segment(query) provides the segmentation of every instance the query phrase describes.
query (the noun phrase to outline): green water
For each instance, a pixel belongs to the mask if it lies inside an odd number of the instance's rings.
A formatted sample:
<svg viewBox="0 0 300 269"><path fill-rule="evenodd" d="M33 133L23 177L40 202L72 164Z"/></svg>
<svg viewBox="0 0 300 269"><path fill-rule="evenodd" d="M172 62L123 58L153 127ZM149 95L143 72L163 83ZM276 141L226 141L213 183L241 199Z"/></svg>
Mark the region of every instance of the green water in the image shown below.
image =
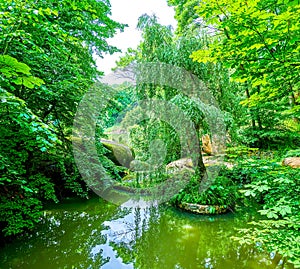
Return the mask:
<svg viewBox="0 0 300 269"><path fill-rule="evenodd" d="M44 269L73 268L93 268L116 269L122 268L165 269L201 268L238 269L245 268L249 269L282 268L282 266L276 266L278 259L265 253L261 253L254 249L239 245L231 240L229 237L236 234L235 228L244 227L251 218L250 214L229 214L215 217L191 215L166 206L133 209L115 206L98 198L87 201L72 201L45 211L45 219L38 229L0 250L0 268Z"/></svg>

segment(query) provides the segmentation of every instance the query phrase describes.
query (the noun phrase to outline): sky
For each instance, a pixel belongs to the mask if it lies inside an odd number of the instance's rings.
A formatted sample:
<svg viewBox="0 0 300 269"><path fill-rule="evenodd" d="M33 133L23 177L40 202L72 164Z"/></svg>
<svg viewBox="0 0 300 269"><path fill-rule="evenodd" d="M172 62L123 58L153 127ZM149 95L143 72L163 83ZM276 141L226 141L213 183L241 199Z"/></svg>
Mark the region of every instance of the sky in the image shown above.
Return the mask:
<svg viewBox="0 0 300 269"><path fill-rule="evenodd" d="M110 0L112 14L111 18L118 22L128 24L129 27L126 27L123 33L119 33L115 35L115 37L107 40L110 45L114 45L120 49L125 53L128 47L136 48L139 43L141 39L141 35L140 31L136 30L138 19L141 15L146 13L150 15L155 14L158 18L160 23L164 25L172 25L175 29L176 23L174 16L174 11L172 7L168 7L167 0ZM111 68L115 67L115 61L119 58L122 53L114 53L113 55L105 54L103 59L97 57L96 61L98 69L105 72L105 76L111 73Z"/></svg>

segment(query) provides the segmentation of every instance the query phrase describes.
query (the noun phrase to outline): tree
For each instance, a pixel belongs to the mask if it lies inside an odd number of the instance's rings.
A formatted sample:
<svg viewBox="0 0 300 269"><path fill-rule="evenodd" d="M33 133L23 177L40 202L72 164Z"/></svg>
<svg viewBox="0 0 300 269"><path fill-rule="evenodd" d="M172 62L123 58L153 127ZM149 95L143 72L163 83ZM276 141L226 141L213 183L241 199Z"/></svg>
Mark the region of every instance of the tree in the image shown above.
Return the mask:
<svg viewBox="0 0 300 269"><path fill-rule="evenodd" d="M199 18L194 9L195 7L199 5L200 1L198 0L169 0L167 1L169 6L173 6L175 9L175 20L176 18L178 24L176 30L176 34L180 36L184 35L189 31L193 31L193 30L198 28L197 25L198 18Z"/></svg>
<svg viewBox="0 0 300 269"><path fill-rule="evenodd" d="M238 120L234 117L235 124L244 128L236 138L246 144L259 147L282 146L283 140L291 146L298 143L298 137L291 131L298 128L297 107L298 86L286 80L284 88L280 87L283 83L279 82L280 90L276 95L276 81L283 77L283 73L279 68L277 73L273 71L272 64L268 64L273 58L262 54L264 49L259 44L262 36L270 39L270 35L274 36L273 44L267 46L271 48L277 42L276 51L278 59L285 55L278 50L293 50L294 41L288 42L292 39L296 40L298 35L295 28L287 33L287 20L289 24L298 23L296 18L288 18L284 23L285 11L288 5L293 6L289 12L297 11L296 1L287 4L283 2L271 3L268 7L268 1L260 1L255 14L253 8L258 1L247 2L244 6L249 5L252 9L239 8L244 2L223 2L213 1L208 3L191 0L172 0L167 3L175 8L178 24L177 35L183 35L189 32L193 35L198 32L206 31L209 41L206 46L192 56L194 60L199 56L198 62L207 62L208 49L217 48L214 51L216 58L211 54L210 61L229 69L232 74L231 79L240 84L239 89L235 93L239 98L243 106L238 109L244 115ZM273 73L273 93L269 93L266 89L266 85L262 85L258 80L264 80L263 74L267 75L256 64L256 59L263 68L268 67L268 74ZM273 26L264 12L271 13L273 12L279 16ZM246 56L238 52L249 45L252 52ZM258 23L263 30L257 28L258 32L252 31L250 27ZM246 62L248 55L253 68L251 72ZM260 48L260 54L255 56L256 42ZM290 73L294 71L289 71L279 62L279 67L285 69L284 72ZM252 19L248 20L248 14L252 14ZM189 13L189 18L185 17L185 12ZM248 35L244 35L248 28ZM291 89L294 94L289 94ZM295 61L297 57L294 51ZM264 11L263 5L267 6ZM279 33L284 28L283 33ZM293 46L288 48L288 44ZM285 87L286 93L283 93ZM238 35L242 35L241 39Z"/></svg>
<svg viewBox="0 0 300 269"><path fill-rule="evenodd" d="M125 26L110 19L110 5L108 1L79 1L64 0L59 2L50 0L40 1L15 1L10 0L0 2L0 26L1 32L0 47L1 51L0 62L0 87L1 93L0 112L1 116L0 125L0 143L1 155L0 168L1 178L0 182L1 206L0 220L3 230L7 235L16 234L33 227L34 223L39 221L40 211L44 200L51 199L56 201L68 189L83 196L86 192L84 185L80 182L80 178L73 161L70 135L76 108L83 95L101 74L96 68L92 55L94 53L100 56L104 53L113 53L118 49L108 45L106 39L113 36L118 29L122 30Z"/></svg>
<svg viewBox="0 0 300 269"><path fill-rule="evenodd" d="M241 103L249 108L248 118L254 135L258 136L259 146L270 146L273 141L281 135L281 144L285 147L289 146L287 138L291 129L286 119L293 119L297 124L299 115L299 104L297 98L299 91L298 71L300 46L297 41L299 37L299 1L272 1L262 0L240 1L204 1L196 8L196 12L206 26L214 29L211 36L212 42L206 47L193 53L191 57L198 62L219 62L232 71L231 78L240 84L246 95ZM284 167L277 163L264 160L252 162L248 160L242 163L240 175L248 175L250 184L246 184L242 192L257 201L262 209L258 211L264 218L252 222L249 229L240 230L239 241L244 244L255 244L270 251L275 251L283 256L282 267L286 261L292 262L297 269L299 265L299 238L298 234L299 226L298 200L299 184L296 170ZM293 134L298 140L293 141L292 146L299 146L299 135L293 130Z"/></svg>
<svg viewBox="0 0 300 269"><path fill-rule="evenodd" d="M192 57L200 62L213 61L220 61L229 68L234 68L234 77L240 82L248 81L253 87L261 86L261 93L257 94L261 97L265 96L271 100L282 93L282 96L291 94L298 89L297 75L293 75L299 66L298 60L299 50L299 45L296 41L299 35L299 17L298 10L299 6L296 1L288 3L281 1L272 2L264 0L258 1L254 0L246 3L243 1L227 2L229 1L216 1L204 2L196 8L197 13L204 19L207 25L212 24L215 28L215 36L214 43L204 50L199 51L194 53ZM273 93L270 97L265 95ZM284 86L279 89L278 85Z"/></svg>
<svg viewBox="0 0 300 269"><path fill-rule="evenodd" d="M175 36L170 27L159 24L155 16L142 15L139 20L138 26L142 33L143 40L136 50L130 50L117 64L121 67L127 66L130 62L135 61L139 63L164 63L169 64L175 67L179 67L189 72L191 80L198 78L195 80L203 81L205 86L208 90L218 101L222 100L221 104L228 110L232 109L235 98L234 94L229 91L225 91L224 88L232 87L227 71L218 65L212 64L200 64L193 62L189 56L194 51L204 47L208 41L206 37L202 32L195 32L180 36ZM205 125L202 114L199 110L199 105L191 100L189 101L184 96L180 96L178 89L162 85L159 86L150 84L140 84L136 89L137 96L141 99L153 98L170 102L181 108L192 121L198 132L201 125ZM174 133L170 129L166 128L164 133L170 137L165 139L169 142L169 149L175 153L168 161L172 161L179 157L175 149L178 149L178 145L172 144L172 138L176 137ZM198 161L200 175L203 174L204 168L201 152ZM145 128L145 136L154 132ZM182 85L185 82L177 78ZM139 149L147 147L138 145ZM201 133L198 133L199 138Z"/></svg>
<svg viewBox="0 0 300 269"><path fill-rule="evenodd" d="M289 117L298 118L299 105L297 97L299 92L299 76L297 71L299 67L299 56L300 46L297 41L299 36L299 5L297 1L288 2L282 1L252 0L254 1L211 1L203 2L196 9L197 14L202 20L206 27L214 27L212 42L207 47L193 53L191 57L196 61L203 63L208 62L220 62L226 67L232 70L232 79L244 85L246 97L242 103L249 108L253 127L260 132L264 129L265 136L263 140L271 136L272 132L267 134L266 130L270 130L271 126L282 126L284 121Z"/></svg>

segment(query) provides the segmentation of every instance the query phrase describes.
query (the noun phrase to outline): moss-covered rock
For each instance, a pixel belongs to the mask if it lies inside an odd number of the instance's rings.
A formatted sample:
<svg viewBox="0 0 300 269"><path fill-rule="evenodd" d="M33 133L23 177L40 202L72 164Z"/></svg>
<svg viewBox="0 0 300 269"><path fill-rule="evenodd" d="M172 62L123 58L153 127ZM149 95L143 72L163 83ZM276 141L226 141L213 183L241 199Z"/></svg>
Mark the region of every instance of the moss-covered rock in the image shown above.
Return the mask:
<svg viewBox="0 0 300 269"><path fill-rule="evenodd" d="M128 168L130 167L130 163L134 158L131 150L128 146L118 143L117 142L103 139L101 139L101 142L105 148L106 148L110 151L106 154L107 157L117 165L119 166L123 166Z"/></svg>

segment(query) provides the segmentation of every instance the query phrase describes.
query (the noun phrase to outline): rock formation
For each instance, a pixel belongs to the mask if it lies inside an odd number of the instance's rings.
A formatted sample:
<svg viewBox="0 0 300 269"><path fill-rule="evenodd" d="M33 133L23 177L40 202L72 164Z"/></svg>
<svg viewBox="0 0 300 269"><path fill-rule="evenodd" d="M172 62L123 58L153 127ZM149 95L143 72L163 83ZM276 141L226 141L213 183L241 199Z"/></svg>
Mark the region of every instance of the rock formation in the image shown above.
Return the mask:
<svg viewBox="0 0 300 269"><path fill-rule="evenodd" d="M130 168L130 164L131 162L134 158L132 152L129 147L123 144L117 143L118 142L102 139L101 140L102 145L109 150L109 153L105 155L117 165L122 166L129 168Z"/></svg>
<svg viewBox="0 0 300 269"><path fill-rule="evenodd" d="M287 166L289 166L293 168L300 168L300 157L287 157L289 158L285 158L282 162L282 165Z"/></svg>

